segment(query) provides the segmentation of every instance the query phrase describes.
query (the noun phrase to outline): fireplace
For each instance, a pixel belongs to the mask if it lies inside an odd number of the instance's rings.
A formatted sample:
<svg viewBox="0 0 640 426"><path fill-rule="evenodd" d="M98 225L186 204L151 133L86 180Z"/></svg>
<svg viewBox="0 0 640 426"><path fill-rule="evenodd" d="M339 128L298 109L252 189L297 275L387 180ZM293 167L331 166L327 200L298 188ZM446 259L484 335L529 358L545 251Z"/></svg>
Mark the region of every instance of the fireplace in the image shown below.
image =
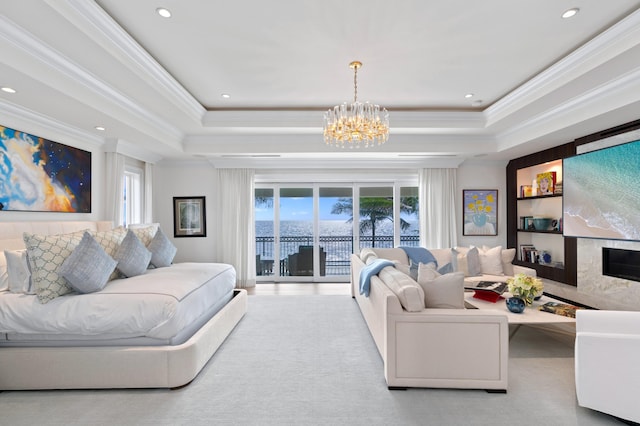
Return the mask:
<svg viewBox="0 0 640 426"><path fill-rule="evenodd" d="M638 281L640 281L640 251L621 249L603 247L602 259L603 263L603 275L611 276L623 279Z"/></svg>

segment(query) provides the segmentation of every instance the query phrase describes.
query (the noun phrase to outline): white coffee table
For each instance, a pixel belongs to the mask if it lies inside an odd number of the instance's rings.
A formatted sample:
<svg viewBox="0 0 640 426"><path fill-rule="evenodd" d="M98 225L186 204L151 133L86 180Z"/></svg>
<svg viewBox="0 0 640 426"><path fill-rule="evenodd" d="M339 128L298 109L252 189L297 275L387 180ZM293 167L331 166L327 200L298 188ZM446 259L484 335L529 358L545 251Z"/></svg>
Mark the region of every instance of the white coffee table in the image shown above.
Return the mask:
<svg viewBox="0 0 640 426"><path fill-rule="evenodd" d="M568 317L548 312L538 310L538 307L548 302L563 302L544 295L540 300L534 302L531 307L526 307L523 313L513 313L508 310L506 304L505 299L511 296L509 293L504 293L501 299L494 303L473 297L474 291L470 292L465 292L465 303L468 308L475 308L485 310L495 310L507 315L509 325L515 325L515 327L511 327L510 338L515 334L521 325L535 325L568 324L575 323L575 318Z"/></svg>

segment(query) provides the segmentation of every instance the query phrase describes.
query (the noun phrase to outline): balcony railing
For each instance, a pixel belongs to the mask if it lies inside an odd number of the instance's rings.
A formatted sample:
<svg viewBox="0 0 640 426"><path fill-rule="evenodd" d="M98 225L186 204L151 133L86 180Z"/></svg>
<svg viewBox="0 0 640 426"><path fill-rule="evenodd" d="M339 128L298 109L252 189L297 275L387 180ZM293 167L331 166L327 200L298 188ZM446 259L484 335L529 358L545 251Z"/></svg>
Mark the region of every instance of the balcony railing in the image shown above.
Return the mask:
<svg viewBox="0 0 640 426"><path fill-rule="evenodd" d="M280 236L280 257L274 254L275 241L273 237L256 237L256 267L258 275L274 275L277 267L281 277L290 275L288 261L289 255L299 252L300 246L313 246L313 236ZM354 236L347 235L345 236L319 236L319 242L320 246L326 254L326 266L322 268L327 276L350 275L350 256L354 251ZM365 247L388 248L394 247L394 236L376 236L374 240L373 236L361 236L358 251ZM419 243L419 235L402 235L399 243L404 246L412 246L417 247Z"/></svg>

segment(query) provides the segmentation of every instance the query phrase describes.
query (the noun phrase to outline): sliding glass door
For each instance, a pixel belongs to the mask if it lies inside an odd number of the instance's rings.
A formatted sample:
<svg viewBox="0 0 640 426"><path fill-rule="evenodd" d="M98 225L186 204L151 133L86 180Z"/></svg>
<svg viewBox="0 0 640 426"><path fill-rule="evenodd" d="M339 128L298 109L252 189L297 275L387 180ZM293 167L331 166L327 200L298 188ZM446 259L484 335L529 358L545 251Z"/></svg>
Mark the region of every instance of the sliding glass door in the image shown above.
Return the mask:
<svg viewBox="0 0 640 426"><path fill-rule="evenodd" d="M281 184L257 185L255 192L256 269L258 281L333 282L345 282L350 280L350 255L365 247L393 247L399 245L418 245L417 198L417 187L403 187L392 184L364 186L346 184Z"/></svg>

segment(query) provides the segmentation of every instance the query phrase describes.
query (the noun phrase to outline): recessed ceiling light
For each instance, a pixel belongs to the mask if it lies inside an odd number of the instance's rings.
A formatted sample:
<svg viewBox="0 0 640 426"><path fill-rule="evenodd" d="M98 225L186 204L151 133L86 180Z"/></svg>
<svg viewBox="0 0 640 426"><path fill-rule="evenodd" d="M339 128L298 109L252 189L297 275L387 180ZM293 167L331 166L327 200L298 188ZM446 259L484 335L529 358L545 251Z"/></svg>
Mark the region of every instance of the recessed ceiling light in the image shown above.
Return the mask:
<svg viewBox="0 0 640 426"><path fill-rule="evenodd" d="M1 90L7 93L12 93L10 94L16 93L16 90L10 87L2 87L0 90Z"/></svg>
<svg viewBox="0 0 640 426"><path fill-rule="evenodd" d="M225 93L221 94L221 97L225 99L228 99L232 96L228 95L230 94Z"/></svg>
<svg viewBox="0 0 640 426"><path fill-rule="evenodd" d="M475 95L472 93L467 93L464 97L468 99L469 98L473 97Z"/></svg>
<svg viewBox="0 0 640 426"><path fill-rule="evenodd" d="M574 16L578 13L580 9L578 8L571 8L564 12L561 16L565 19L570 18Z"/></svg>
<svg viewBox="0 0 640 426"><path fill-rule="evenodd" d="M101 126L95 126L95 129L99 131L105 131L106 129L105 127Z"/></svg>
<svg viewBox="0 0 640 426"><path fill-rule="evenodd" d="M162 17L166 18L170 18L172 16L171 11L163 7L160 7L156 9L156 12Z"/></svg>

